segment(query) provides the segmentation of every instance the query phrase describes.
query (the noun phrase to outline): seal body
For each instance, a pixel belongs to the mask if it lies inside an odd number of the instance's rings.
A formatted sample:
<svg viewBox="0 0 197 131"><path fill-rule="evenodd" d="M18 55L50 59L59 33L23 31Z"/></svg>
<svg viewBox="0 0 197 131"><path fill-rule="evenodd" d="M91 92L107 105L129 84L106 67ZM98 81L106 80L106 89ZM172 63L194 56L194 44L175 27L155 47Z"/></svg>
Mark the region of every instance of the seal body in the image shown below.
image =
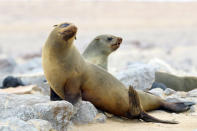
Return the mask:
<svg viewBox="0 0 197 131"><path fill-rule="evenodd" d="M128 89L118 80L110 74L101 68L97 66L85 61L73 44L74 39L76 35L77 30L76 26L70 23L62 23L64 24L57 25L50 34L43 48L42 57L42 62L45 76L51 87L56 94L61 98L70 102L74 104L81 98L88 101L92 102L96 107L107 112L120 116L131 118L138 118L147 121L175 124L177 122L159 120L145 113L144 108L149 106L143 106L140 102L145 103L146 99L148 99L153 95L143 92L138 92L131 87ZM142 95L145 93L147 95Z"/></svg>

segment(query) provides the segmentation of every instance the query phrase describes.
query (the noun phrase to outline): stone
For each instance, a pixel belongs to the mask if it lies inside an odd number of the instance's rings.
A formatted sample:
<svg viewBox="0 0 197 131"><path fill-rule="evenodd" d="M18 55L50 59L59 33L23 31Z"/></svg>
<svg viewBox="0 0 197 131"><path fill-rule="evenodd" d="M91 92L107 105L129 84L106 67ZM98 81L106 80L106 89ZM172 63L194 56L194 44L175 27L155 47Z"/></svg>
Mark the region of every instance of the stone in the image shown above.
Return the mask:
<svg viewBox="0 0 197 131"><path fill-rule="evenodd" d="M131 64L126 68L121 70L114 74L126 87L129 87L131 85L136 89L142 90L146 91L150 89L155 79L155 69L148 65L149 64L136 63L135 64Z"/></svg>
<svg viewBox="0 0 197 131"><path fill-rule="evenodd" d="M6 119L14 116L24 121L27 121L33 119L40 119L49 121L51 123L52 127L58 131L66 130L70 125L70 120L73 114L73 105L66 101L51 101L50 102L49 97L45 96L33 95L20 95L10 94L0 93L0 115L0 119Z"/></svg>
<svg viewBox="0 0 197 131"><path fill-rule="evenodd" d="M76 107L74 108L78 108L77 112L71 119L74 124L83 124L92 123L95 119L95 118L98 113L97 109L95 108L93 104L87 101L81 101L79 105L78 106L80 107Z"/></svg>
<svg viewBox="0 0 197 131"><path fill-rule="evenodd" d="M98 113L95 118L95 122L101 123L105 123L107 118L106 115L105 115L102 113Z"/></svg>
<svg viewBox="0 0 197 131"><path fill-rule="evenodd" d="M14 70L16 66L17 65L15 61L12 57L8 57L4 55L0 55L0 70L1 68L0 76L2 76L2 77L8 74L11 74Z"/></svg>
<svg viewBox="0 0 197 131"><path fill-rule="evenodd" d="M157 88L147 91L153 94L162 98L165 98L164 91L163 90L159 88Z"/></svg>
<svg viewBox="0 0 197 131"><path fill-rule="evenodd" d="M51 124L47 121L39 119L33 119L28 121L24 121L18 118L14 117L10 117L5 119L0 119L0 130L3 131L56 131L56 130L52 128Z"/></svg>
<svg viewBox="0 0 197 131"><path fill-rule="evenodd" d="M51 123L45 120L39 119L32 119L28 121L27 122L27 123L32 124L37 130L42 131L54 131L56 130L52 127Z"/></svg>
<svg viewBox="0 0 197 131"><path fill-rule="evenodd" d="M189 91L187 94L188 97L197 97L197 89L196 89Z"/></svg>
<svg viewBox="0 0 197 131"><path fill-rule="evenodd" d="M176 91L170 88L166 88L164 92L165 95L172 95L172 94L176 93Z"/></svg>
<svg viewBox="0 0 197 131"><path fill-rule="evenodd" d="M19 119L15 117L9 117L11 118L1 119L0 120L0 131L40 131L38 130L31 124Z"/></svg>
<svg viewBox="0 0 197 131"><path fill-rule="evenodd" d="M49 95L50 93L50 87L46 80L46 79L43 73L33 73L35 74L20 75L16 76L19 78L20 78L25 85L37 85L38 87L39 89L40 87L41 92L39 93L42 93L44 95Z"/></svg>
<svg viewBox="0 0 197 131"><path fill-rule="evenodd" d="M37 57L33 58L29 60L24 62L25 63L18 64L16 68L14 69L14 73L17 74L25 74L23 73L27 74L38 73L43 73L42 66L42 62L40 61L42 61L40 57Z"/></svg>

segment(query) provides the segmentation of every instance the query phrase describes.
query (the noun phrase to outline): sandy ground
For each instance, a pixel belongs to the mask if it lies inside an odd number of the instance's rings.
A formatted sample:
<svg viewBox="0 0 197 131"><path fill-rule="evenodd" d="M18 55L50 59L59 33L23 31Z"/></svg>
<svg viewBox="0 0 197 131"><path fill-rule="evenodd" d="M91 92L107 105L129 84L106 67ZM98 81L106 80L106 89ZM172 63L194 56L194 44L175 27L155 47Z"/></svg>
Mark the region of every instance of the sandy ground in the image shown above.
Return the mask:
<svg viewBox="0 0 197 131"><path fill-rule="evenodd" d="M155 57L160 58L166 61L175 68L186 72L190 72L196 73L197 67L197 52L196 54L197 46L197 16L197 2L180 2L130 2L126 1L118 2L96 2L73 0L68 0L64 1L60 0L7 0L2 0L0 3L0 52L16 58L17 57L25 54L29 54L40 51L49 33L53 29L52 25L67 21L74 22L79 28L78 38L76 42L77 48L82 52L87 45L96 35L109 33L123 37L123 43L118 51L117 51L110 57L109 62L110 70L123 67L130 62L146 62ZM193 114L193 115L185 113L181 114L172 114L161 111L156 111L151 113L153 115L159 118L169 120L174 119L180 122L180 124L175 125L148 123L140 122L136 120L126 120L108 119L106 123L100 124L88 124L74 127L72 131L132 131L130 130L141 131L148 130L155 131L164 131L168 130L175 131L192 131L197 130L197 114ZM137 47L132 45L136 40L146 47L143 48ZM116 62L120 60L122 62Z"/></svg>
<svg viewBox="0 0 197 131"><path fill-rule="evenodd" d="M156 117L167 120L172 120L172 119L180 122L180 123L175 125L155 123L148 123L142 122L138 120L124 120L116 118L111 119L108 119L106 123L94 124L90 124L78 126L76 126L70 131L133 131L131 130L138 131L168 131L166 130L175 131L196 131L197 129L196 123L197 119L197 114L190 115L186 114L170 114L163 111L156 111L149 113Z"/></svg>

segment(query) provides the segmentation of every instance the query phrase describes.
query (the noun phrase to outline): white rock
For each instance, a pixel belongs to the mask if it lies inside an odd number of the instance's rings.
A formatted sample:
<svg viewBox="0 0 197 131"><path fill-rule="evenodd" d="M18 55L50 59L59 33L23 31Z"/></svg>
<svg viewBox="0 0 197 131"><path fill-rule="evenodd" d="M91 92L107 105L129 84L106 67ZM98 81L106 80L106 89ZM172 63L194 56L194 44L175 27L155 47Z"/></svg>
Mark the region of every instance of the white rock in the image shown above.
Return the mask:
<svg viewBox="0 0 197 131"><path fill-rule="evenodd" d="M96 108L95 108L93 104L87 101L82 101L79 105L77 113L72 117L72 119L73 123L78 124L82 124L89 123L93 122L98 112Z"/></svg>
<svg viewBox="0 0 197 131"><path fill-rule="evenodd" d="M197 97L197 89L196 89L189 91L187 94L187 96L192 97Z"/></svg>
<svg viewBox="0 0 197 131"><path fill-rule="evenodd" d="M176 91L170 88L166 88L164 92L165 95L170 95L176 93Z"/></svg>
<svg viewBox="0 0 197 131"><path fill-rule="evenodd" d="M25 74L29 73L27 74L38 73L43 72L42 67L41 60L42 62L41 58L37 57L32 59L31 59L27 61L24 63L17 65L17 66L14 71L15 74L24 74L25 72Z"/></svg>
<svg viewBox="0 0 197 131"><path fill-rule="evenodd" d="M55 131L55 128L54 130L50 122L46 121L47 120L36 119L32 119L28 121L27 122L27 123L32 124L37 130L42 131Z"/></svg>
<svg viewBox="0 0 197 131"><path fill-rule="evenodd" d="M8 57L4 55L0 55L0 70L1 68L0 76L2 76L2 77L13 72L16 66L16 63L14 59L10 57Z"/></svg>
<svg viewBox="0 0 197 131"><path fill-rule="evenodd" d="M26 121L30 120L31 119L41 119L49 121L52 124L53 128L59 131L66 130L67 128L70 124L70 120L73 114L73 105L66 101L52 101L54 102L49 101L49 97L44 96L28 95L24 95L4 94L0 94L0 119L4 119L15 116L20 119Z"/></svg>
<svg viewBox="0 0 197 131"><path fill-rule="evenodd" d="M0 131L40 131L34 127L35 126L31 124L19 119L15 117L9 117L11 118L4 119L0 119Z"/></svg>
<svg viewBox="0 0 197 131"><path fill-rule="evenodd" d="M157 88L147 91L153 94L162 98L164 98L165 97L164 92L163 90L159 88Z"/></svg>
<svg viewBox="0 0 197 131"><path fill-rule="evenodd" d="M146 91L151 88L153 81L154 83L155 77L155 69L151 66L147 64L143 64L135 63L137 64L132 64L130 65L126 68L120 71L117 72L119 73L115 73L115 75L126 87L130 87L128 86L131 85L136 89L144 90Z"/></svg>

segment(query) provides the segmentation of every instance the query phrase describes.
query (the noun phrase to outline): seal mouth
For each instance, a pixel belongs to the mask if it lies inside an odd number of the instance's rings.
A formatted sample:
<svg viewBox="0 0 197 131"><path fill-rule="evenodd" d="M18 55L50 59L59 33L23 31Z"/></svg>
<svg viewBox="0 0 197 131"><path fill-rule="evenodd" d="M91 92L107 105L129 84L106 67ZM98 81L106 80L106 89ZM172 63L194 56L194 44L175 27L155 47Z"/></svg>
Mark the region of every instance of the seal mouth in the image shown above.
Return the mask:
<svg viewBox="0 0 197 131"><path fill-rule="evenodd" d="M70 26L69 26L63 30L60 34L62 35L64 40L67 41L72 38L74 37L74 39L77 32L77 27L73 25L72 25Z"/></svg>
<svg viewBox="0 0 197 131"><path fill-rule="evenodd" d="M119 37L116 42L116 43L111 45L112 50L115 50L119 48L122 42L122 38Z"/></svg>

